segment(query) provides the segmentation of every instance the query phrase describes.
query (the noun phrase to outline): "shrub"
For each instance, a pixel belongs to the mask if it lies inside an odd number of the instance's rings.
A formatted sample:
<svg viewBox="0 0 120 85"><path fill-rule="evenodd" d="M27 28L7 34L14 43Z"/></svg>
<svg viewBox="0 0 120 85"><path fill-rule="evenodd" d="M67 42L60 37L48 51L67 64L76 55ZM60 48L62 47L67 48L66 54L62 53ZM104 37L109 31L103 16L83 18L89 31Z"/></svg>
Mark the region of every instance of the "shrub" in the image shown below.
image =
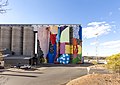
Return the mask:
<svg viewBox="0 0 120 85"><path fill-rule="evenodd" d="M92 61L91 63L95 65L99 64L96 62L98 61Z"/></svg>
<svg viewBox="0 0 120 85"><path fill-rule="evenodd" d="M110 69L115 72L120 73L120 53L118 54L117 54L110 56L106 58L107 62L107 68Z"/></svg>

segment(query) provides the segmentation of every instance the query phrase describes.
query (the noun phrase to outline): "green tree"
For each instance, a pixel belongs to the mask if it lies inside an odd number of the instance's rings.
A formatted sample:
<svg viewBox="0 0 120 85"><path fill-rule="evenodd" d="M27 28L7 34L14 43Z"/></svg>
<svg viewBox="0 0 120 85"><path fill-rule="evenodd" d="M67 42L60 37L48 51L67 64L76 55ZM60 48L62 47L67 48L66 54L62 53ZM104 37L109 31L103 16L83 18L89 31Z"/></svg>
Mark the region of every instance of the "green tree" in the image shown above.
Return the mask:
<svg viewBox="0 0 120 85"><path fill-rule="evenodd" d="M117 54L116 54L106 58L107 62L107 68L110 69L115 72L120 73L120 53L119 53Z"/></svg>

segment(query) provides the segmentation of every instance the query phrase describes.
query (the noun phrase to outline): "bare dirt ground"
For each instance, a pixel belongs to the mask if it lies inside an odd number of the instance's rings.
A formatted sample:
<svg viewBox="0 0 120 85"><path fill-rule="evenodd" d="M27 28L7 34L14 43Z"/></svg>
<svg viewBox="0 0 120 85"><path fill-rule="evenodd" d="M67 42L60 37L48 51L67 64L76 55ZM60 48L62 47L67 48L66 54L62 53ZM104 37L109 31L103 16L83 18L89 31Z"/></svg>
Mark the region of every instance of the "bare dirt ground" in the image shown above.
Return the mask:
<svg viewBox="0 0 120 85"><path fill-rule="evenodd" d="M120 85L120 75L118 74L104 74L94 73L92 74L86 75L73 80L72 80L65 85ZM90 68L97 69L104 69L106 68L102 65L95 65L93 66L89 66Z"/></svg>
<svg viewBox="0 0 120 85"><path fill-rule="evenodd" d="M90 74L73 80L71 81L67 84L65 85L120 85L120 77L116 76L118 75L112 74Z"/></svg>

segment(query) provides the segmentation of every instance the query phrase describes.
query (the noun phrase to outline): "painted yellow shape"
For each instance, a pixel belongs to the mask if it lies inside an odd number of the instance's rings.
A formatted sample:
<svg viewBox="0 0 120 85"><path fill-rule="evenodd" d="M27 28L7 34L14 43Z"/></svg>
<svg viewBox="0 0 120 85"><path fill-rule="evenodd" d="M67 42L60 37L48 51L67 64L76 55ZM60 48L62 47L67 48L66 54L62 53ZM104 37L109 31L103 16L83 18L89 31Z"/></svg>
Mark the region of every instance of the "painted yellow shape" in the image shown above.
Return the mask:
<svg viewBox="0 0 120 85"><path fill-rule="evenodd" d="M61 44L63 42L69 42L69 27L68 27L64 29L61 34L60 40Z"/></svg>
<svg viewBox="0 0 120 85"><path fill-rule="evenodd" d="M71 51L70 49L71 52L69 53L73 54L73 45L70 45L70 46Z"/></svg>
<svg viewBox="0 0 120 85"><path fill-rule="evenodd" d="M82 48L79 44L78 46L78 54L81 54L82 52Z"/></svg>
<svg viewBox="0 0 120 85"><path fill-rule="evenodd" d="M65 45L65 53L68 54L73 54L73 45Z"/></svg>

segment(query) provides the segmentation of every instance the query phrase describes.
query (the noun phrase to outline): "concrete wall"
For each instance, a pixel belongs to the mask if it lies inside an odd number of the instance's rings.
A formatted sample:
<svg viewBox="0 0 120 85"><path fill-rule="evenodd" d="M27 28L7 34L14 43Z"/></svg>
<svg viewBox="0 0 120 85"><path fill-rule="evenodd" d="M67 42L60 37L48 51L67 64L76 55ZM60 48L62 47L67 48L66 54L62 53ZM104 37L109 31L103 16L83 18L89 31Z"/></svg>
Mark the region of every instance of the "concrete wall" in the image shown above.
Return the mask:
<svg viewBox="0 0 120 85"><path fill-rule="evenodd" d="M8 48L6 49L11 49L11 39L10 41L11 37L10 39L11 35L10 31L11 33L10 29L11 31L10 26L1 26L0 35L0 48L3 49Z"/></svg>
<svg viewBox="0 0 120 85"><path fill-rule="evenodd" d="M1 41L1 25L0 28L0 50L2 48Z"/></svg>
<svg viewBox="0 0 120 85"><path fill-rule="evenodd" d="M34 51L34 35L33 28L29 25L0 25L0 49L2 49L6 48L16 53L14 54L17 55L21 55L30 56L32 55L33 57Z"/></svg>
<svg viewBox="0 0 120 85"><path fill-rule="evenodd" d="M29 65L30 63L30 59L25 59L25 57L21 56L17 57L10 57L4 58L4 66L14 66L19 64L20 62L20 65Z"/></svg>
<svg viewBox="0 0 120 85"><path fill-rule="evenodd" d="M23 55L30 56L32 56L34 52L34 35L33 28L29 26L24 26L23 35Z"/></svg>
<svg viewBox="0 0 120 85"><path fill-rule="evenodd" d="M13 26L12 29L12 42L11 46L12 44L11 48L13 49L11 49L14 53L15 51L15 55L21 55L22 53L22 40L21 42L22 38L22 34L21 36L22 30L21 26Z"/></svg>

